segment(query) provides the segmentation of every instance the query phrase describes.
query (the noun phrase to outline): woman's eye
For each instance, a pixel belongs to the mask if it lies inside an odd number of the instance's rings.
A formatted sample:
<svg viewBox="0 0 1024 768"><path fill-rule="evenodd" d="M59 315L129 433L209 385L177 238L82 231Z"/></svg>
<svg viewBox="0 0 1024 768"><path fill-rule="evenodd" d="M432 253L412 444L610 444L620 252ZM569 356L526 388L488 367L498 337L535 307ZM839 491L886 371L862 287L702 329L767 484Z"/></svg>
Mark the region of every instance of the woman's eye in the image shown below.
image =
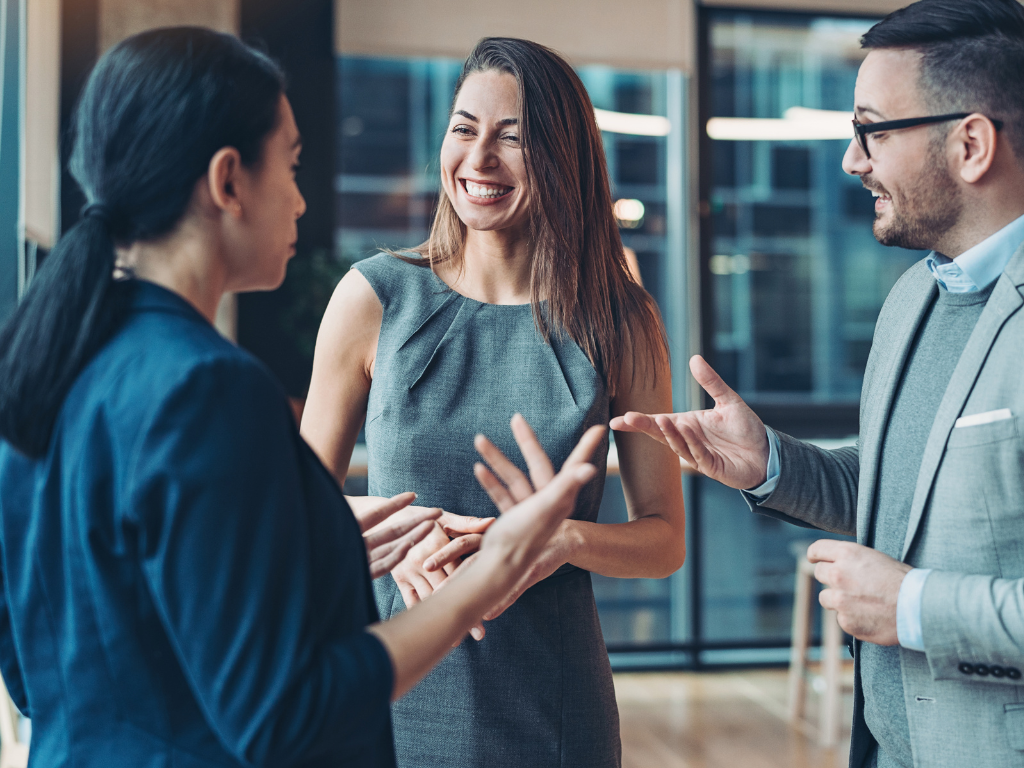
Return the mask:
<svg viewBox="0 0 1024 768"><path fill-rule="evenodd" d="M454 127L451 132L459 135L466 136L472 135L472 131L466 126L459 125Z"/></svg>
<svg viewBox="0 0 1024 768"><path fill-rule="evenodd" d="M502 138L511 142L517 143L519 140L519 136L515 134L505 134Z"/></svg>

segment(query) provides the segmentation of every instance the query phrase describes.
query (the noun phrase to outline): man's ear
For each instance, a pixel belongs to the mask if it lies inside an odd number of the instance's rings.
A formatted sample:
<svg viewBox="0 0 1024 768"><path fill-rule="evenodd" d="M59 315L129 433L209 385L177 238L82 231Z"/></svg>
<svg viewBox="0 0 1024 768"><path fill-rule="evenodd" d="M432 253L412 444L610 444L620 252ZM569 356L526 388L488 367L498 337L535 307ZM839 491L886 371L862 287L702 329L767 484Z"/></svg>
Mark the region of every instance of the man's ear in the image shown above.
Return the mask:
<svg viewBox="0 0 1024 768"><path fill-rule="evenodd" d="M959 174L966 183L978 183L990 169L995 159L999 139L994 125L991 120L979 114L973 114L963 120L953 131L952 139L956 142L957 156L960 166Z"/></svg>
<svg viewBox="0 0 1024 768"><path fill-rule="evenodd" d="M238 188L242 166L240 154L237 149L230 147L224 147L213 156L208 167L208 189L212 203L223 211L237 216L242 214L242 207L238 192Z"/></svg>

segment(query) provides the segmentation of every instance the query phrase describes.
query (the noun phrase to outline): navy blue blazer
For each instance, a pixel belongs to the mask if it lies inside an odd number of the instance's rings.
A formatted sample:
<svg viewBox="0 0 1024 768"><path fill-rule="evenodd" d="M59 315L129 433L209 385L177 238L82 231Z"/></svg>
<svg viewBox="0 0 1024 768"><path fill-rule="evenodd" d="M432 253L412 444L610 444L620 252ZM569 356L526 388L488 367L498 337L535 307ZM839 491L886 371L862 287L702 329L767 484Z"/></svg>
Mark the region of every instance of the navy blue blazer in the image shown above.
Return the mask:
<svg viewBox="0 0 1024 768"><path fill-rule="evenodd" d="M393 678L388 652L364 627L377 619L363 542L356 522L336 482L299 435L283 391L261 363L223 339L184 299L153 284L137 281L127 322L78 377L63 406L46 456L36 462L0 442L0 525L3 589L0 593L0 668L14 701L32 721L31 763L42 766L352 766L394 766L389 707Z"/></svg>

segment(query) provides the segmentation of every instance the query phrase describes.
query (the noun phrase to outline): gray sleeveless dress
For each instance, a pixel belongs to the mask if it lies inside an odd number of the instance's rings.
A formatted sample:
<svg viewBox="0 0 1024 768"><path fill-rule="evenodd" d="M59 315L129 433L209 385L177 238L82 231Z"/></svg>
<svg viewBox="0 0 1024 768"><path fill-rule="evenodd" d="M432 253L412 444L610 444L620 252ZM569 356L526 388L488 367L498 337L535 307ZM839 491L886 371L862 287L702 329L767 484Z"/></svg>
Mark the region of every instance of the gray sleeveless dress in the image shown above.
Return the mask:
<svg viewBox="0 0 1024 768"><path fill-rule="evenodd" d="M557 469L587 428L609 421L609 398L603 381L580 348L568 338L545 344L535 328L530 305L490 305L453 293L430 269L383 254L357 263L355 267L371 284L384 308L365 426L369 495L388 496L411 489L420 495L416 503L466 515L495 516L496 508L473 476L475 434L484 433L525 472L525 468L508 423L518 411L530 422ZM568 565L527 591L509 610L488 625L484 641L466 640L391 709L399 768L617 768L621 765L618 717L609 662L599 623L589 573ZM607 442L593 459L601 476L581 491L573 518L595 522L602 495ZM385 619L406 608L392 576L374 582L379 611Z"/></svg>

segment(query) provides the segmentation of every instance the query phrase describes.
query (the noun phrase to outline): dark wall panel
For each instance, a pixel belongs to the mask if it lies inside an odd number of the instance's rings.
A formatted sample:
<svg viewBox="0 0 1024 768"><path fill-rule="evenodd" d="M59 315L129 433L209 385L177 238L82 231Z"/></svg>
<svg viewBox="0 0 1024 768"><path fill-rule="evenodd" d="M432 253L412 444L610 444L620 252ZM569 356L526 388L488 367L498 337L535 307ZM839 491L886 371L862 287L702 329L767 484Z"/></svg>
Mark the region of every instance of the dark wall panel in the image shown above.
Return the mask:
<svg viewBox="0 0 1024 768"><path fill-rule="evenodd" d="M244 294L239 297L238 342L262 359L283 382L290 396L305 397L313 364L307 340L316 333L317 313L302 310L302 304L315 287L304 284L319 272L311 266L322 261L333 252L334 209L335 65L333 46L333 3L329 0L296 0L285 4L276 0L241 0L241 36L247 42L259 45L284 66L289 80L288 96L303 138L303 154L297 181L308 205L306 215L299 221L297 255L289 267L289 275L281 289L271 292Z"/></svg>

